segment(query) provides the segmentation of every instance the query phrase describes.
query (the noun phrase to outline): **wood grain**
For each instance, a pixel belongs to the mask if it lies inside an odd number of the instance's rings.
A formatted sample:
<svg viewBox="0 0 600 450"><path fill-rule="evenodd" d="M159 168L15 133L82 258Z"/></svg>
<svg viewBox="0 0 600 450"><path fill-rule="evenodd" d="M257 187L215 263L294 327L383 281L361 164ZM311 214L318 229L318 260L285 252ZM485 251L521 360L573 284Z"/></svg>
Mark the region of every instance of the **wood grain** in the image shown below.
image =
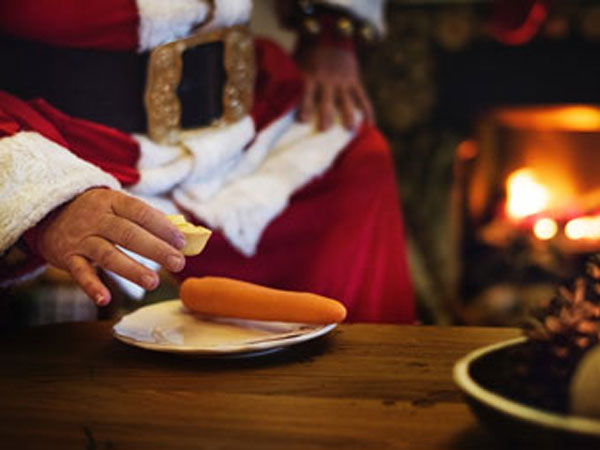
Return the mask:
<svg viewBox="0 0 600 450"><path fill-rule="evenodd" d="M422 449L453 448L494 448L495 442L478 425L451 379L451 370L455 361L467 352L480 346L517 336L520 331L513 329L419 327L383 325L343 325L329 336L267 356L251 359L201 359L154 353L126 346L111 337L111 322L95 322L39 327L1 342L2 365L0 371L0 448L170 449L201 448L235 449L377 448Z"/></svg>

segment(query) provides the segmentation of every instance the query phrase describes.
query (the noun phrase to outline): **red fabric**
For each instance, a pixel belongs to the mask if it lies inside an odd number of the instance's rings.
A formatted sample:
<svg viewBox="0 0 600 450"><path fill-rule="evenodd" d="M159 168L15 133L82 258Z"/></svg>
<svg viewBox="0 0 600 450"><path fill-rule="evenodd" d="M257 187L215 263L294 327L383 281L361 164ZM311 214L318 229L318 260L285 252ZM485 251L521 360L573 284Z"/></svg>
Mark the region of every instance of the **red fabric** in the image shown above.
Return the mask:
<svg viewBox="0 0 600 450"><path fill-rule="evenodd" d="M228 276L278 288L311 291L339 299L349 310L348 321L368 322L414 323L414 297L407 264L403 227L390 152L381 134L374 127L364 126L331 170L323 177L301 190L292 200L289 208L268 227L260 243L256 256L249 260L233 249L220 233L214 233L205 251L198 258L190 258L180 277L207 275ZM280 116L299 100L301 89L301 75L290 57L269 41L257 40L258 72L255 104L252 115L259 130Z"/></svg>
<svg viewBox="0 0 600 450"><path fill-rule="evenodd" d="M53 141L62 146L67 147L66 141L54 125L48 119L44 117L29 104L13 96L6 92L0 90L0 115L3 119L0 129L0 137L10 136L19 131L36 131L48 139Z"/></svg>
<svg viewBox="0 0 600 450"><path fill-rule="evenodd" d="M30 0L1 0L0 5L0 32L17 37L40 41L49 44L58 46L112 50L135 50L138 45L138 30L139 18L135 0Z"/></svg>
<svg viewBox="0 0 600 450"><path fill-rule="evenodd" d="M526 43L533 39L547 18L548 12L548 0L496 0L494 7L491 30L493 35L501 42L508 45L521 45Z"/></svg>
<svg viewBox="0 0 600 450"><path fill-rule="evenodd" d="M257 130L261 130L291 108L295 106L300 99L302 90L302 81L301 74L291 58L287 56L281 48L270 41L263 39L255 39L257 73L254 103L251 114Z"/></svg>
<svg viewBox="0 0 600 450"><path fill-rule="evenodd" d="M339 299L349 308L349 321L408 323L414 322L413 294L405 257L405 245L391 157L385 141L374 127L364 126L329 172L293 196L290 207L267 228L256 257L249 259L239 255L217 232L201 257L190 259L183 276L210 274L230 276L276 287L311 291ZM91 0L82 4L77 0L66 0L59 10L49 11L56 3L50 0L9 0L0 7L0 30L53 44L100 48L131 49L137 46L131 35L112 26L133 20L130 6L134 2ZM124 184L134 183L140 177L134 167L140 155L137 145L129 136L104 126L66 116L40 99L27 103L0 92L0 136L11 135L21 130L35 130L116 176ZM260 130L298 101L300 93L300 76L291 59L269 42L259 41L257 47L260 69L256 102L252 114ZM104 2L116 10L114 15L103 9ZM117 31L114 40L106 30ZM90 11L89 15L82 12L84 8Z"/></svg>
<svg viewBox="0 0 600 450"><path fill-rule="evenodd" d="M31 106L50 120L67 141L67 146L73 153L114 176L124 186L135 184L139 179L139 173L136 166L140 156L139 144L128 134L106 126L86 120L70 117L54 108L42 100L37 99L30 102Z"/></svg>
<svg viewBox="0 0 600 450"><path fill-rule="evenodd" d="M27 102L22 101L0 90L0 137L13 134L19 131L35 131L47 138L68 149L81 158L97 166L114 176L125 186L136 183L140 178L136 166L140 153L138 144L129 135L108 127L85 120L73 118L62 113L40 99Z"/></svg>
<svg viewBox="0 0 600 450"><path fill-rule="evenodd" d="M369 322L413 323L415 319L413 292L406 260L406 248L403 236L403 227L390 152L381 134L371 126L364 127L327 174L303 189L294 196L288 209L269 226L262 238L256 256L250 259L239 255L218 232L214 233L205 250L199 257L189 259L180 277L211 275L227 276L279 288L309 291L336 298L345 304L349 312L348 321Z"/></svg>

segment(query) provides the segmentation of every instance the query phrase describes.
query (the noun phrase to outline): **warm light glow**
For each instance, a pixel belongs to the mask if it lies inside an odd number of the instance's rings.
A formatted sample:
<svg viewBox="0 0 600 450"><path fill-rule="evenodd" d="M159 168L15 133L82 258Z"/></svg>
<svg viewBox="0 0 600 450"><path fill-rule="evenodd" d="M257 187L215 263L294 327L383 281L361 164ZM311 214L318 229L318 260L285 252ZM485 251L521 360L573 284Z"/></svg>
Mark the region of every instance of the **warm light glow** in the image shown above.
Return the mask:
<svg viewBox="0 0 600 450"><path fill-rule="evenodd" d="M464 140L458 145L457 150L457 155L460 159L464 160L468 160L472 159L476 157L478 153L478 149L476 141L472 140Z"/></svg>
<svg viewBox="0 0 600 450"><path fill-rule="evenodd" d="M547 207L549 200L549 194L547 189L537 181L534 171L530 169L525 168L516 171L509 176L507 180L507 197L506 210L509 216L515 219L523 218L530 215L538 213Z"/></svg>
<svg viewBox="0 0 600 450"><path fill-rule="evenodd" d="M511 126L519 128L535 129L539 130L596 132L600 130L600 108L589 105L565 105L563 106L529 107L500 110L498 116L502 122Z"/></svg>
<svg viewBox="0 0 600 450"><path fill-rule="evenodd" d="M583 240L581 239L593 240L600 239L600 216L587 216L570 220L565 227L565 235L572 240Z"/></svg>
<svg viewBox="0 0 600 450"><path fill-rule="evenodd" d="M585 106L569 106L558 111L555 118L557 126L566 129L571 129L575 131L594 131L600 129L600 112L596 108Z"/></svg>
<svg viewBox="0 0 600 450"><path fill-rule="evenodd" d="M558 228L556 221L550 218L541 218L534 223L533 231L536 237L541 240L548 240L553 238L557 234Z"/></svg>

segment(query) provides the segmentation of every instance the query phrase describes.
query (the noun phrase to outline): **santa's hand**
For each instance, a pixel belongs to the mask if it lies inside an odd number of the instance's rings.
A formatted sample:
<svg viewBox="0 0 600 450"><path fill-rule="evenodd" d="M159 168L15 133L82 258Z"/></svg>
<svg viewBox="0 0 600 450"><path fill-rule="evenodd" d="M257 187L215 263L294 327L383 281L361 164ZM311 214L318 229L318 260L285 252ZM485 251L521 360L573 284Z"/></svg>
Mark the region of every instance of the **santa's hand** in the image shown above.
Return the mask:
<svg viewBox="0 0 600 450"><path fill-rule="evenodd" d="M355 126L355 112L360 111L367 122L374 122L374 114L372 106L360 79L360 69L354 50L324 45L315 46L302 46L298 52L299 65L303 69L305 81L303 99L300 106L299 113L300 120L305 122L311 119L315 112L318 114L318 125L320 130L325 130L332 126L337 111L341 114L343 125L350 130Z"/></svg>
<svg viewBox="0 0 600 450"><path fill-rule="evenodd" d="M80 195L44 220L41 226L37 241L38 252L51 264L59 268L69 271L81 288L99 305L109 304L111 297L110 292L97 275L94 266L109 270L149 290L156 288L159 283L158 274L127 256L115 246L118 245L131 251L154 261L171 271L181 271L185 264L185 259L178 250L185 245L185 239L179 230L168 220L164 214L141 201L119 192L106 189L92 189Z"/></svg>

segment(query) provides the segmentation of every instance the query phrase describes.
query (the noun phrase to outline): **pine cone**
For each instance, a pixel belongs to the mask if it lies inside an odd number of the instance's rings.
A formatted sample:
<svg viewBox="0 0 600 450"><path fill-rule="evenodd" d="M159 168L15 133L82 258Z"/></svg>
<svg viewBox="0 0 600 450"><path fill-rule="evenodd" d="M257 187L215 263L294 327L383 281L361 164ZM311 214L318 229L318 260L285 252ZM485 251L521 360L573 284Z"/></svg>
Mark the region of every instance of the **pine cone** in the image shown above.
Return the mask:
<svg viewBox="0 0 600 450"><path fill-rule="evenodd" d="M524 325L524 333L535 341L547 343L552 354L559 359L568 360L576 363L585 352L600 340L600 256L593 256L586 265L586 274L577 278L573 284L572 290L563 286L558 289L557 295L545 306L534 312L532 316Z"/></svg>

